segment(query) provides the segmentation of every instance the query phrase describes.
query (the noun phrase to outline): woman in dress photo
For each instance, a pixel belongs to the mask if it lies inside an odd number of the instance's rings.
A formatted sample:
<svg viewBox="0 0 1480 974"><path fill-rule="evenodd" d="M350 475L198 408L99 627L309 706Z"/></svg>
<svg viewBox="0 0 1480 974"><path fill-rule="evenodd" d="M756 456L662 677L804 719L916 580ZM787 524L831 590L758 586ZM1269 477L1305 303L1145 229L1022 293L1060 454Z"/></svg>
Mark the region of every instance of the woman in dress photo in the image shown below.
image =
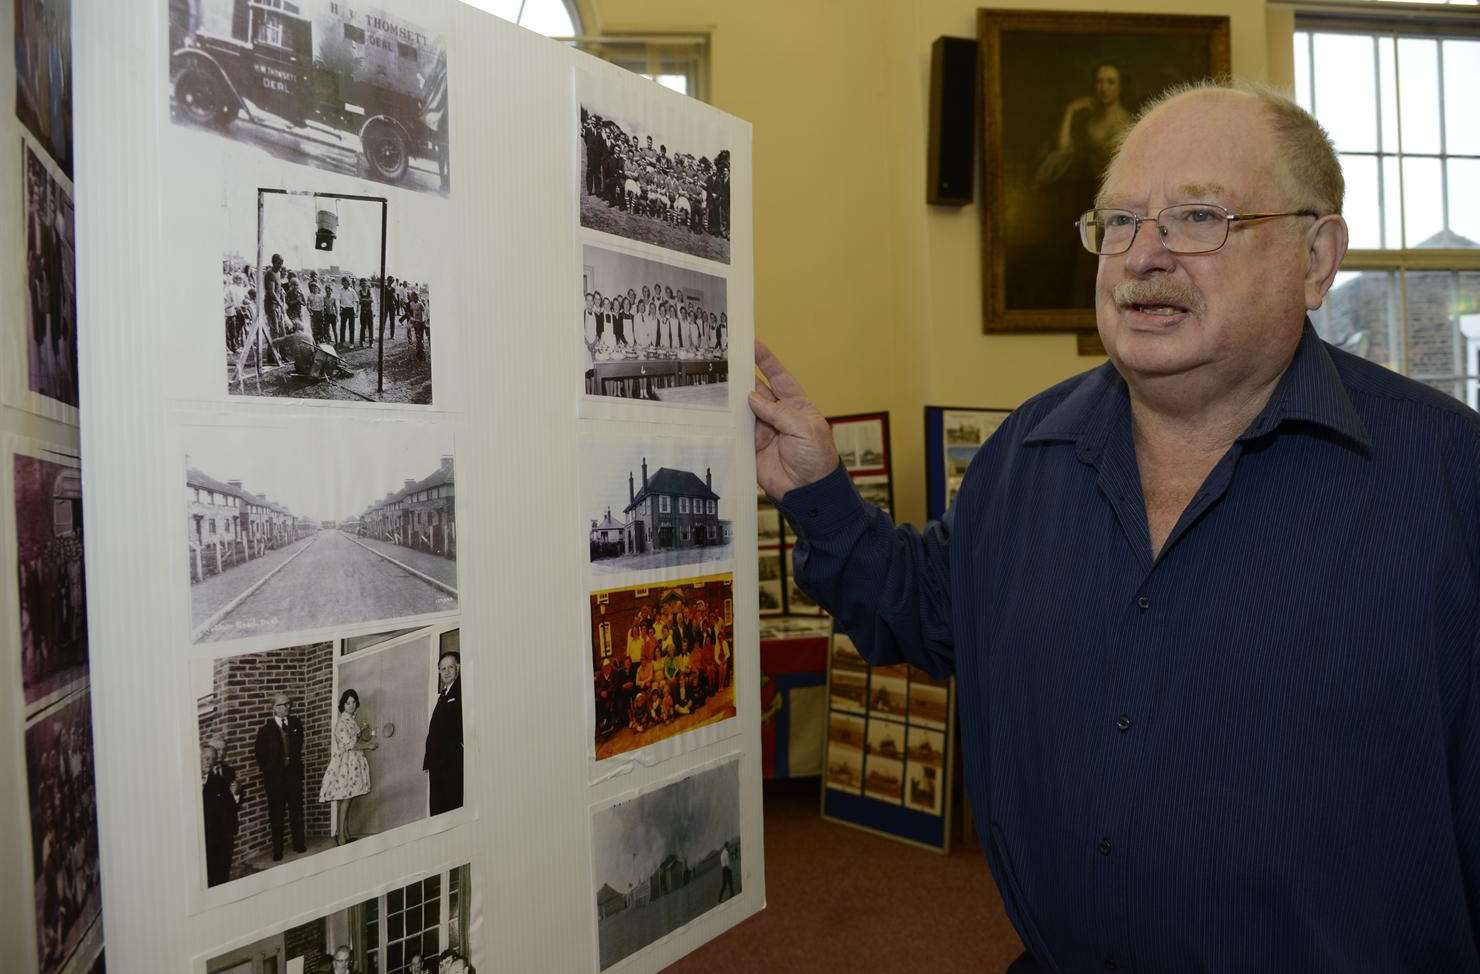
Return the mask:
<svg viewBox="0 0 1480 974"><path fill-rule="evenodd" d="M369 764L363 752L376 749L379 745L374 741L360 741L366 727L355 716L361 703L355 690L347 688L340 696L337 715L332 728L332 755L322 780L319 802L334 801L335 845L343 845L355 839L349 828L349 815L354 798L368 793L370 789Z"/></svg>

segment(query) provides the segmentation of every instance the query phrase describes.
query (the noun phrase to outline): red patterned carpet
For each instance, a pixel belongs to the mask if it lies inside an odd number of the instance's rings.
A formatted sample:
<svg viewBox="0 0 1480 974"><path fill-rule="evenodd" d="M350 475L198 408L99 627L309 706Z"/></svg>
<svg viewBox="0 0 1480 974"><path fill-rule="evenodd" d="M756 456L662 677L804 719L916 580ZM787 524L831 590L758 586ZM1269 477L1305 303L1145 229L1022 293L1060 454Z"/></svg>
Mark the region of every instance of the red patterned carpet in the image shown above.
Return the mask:
<svg viewBox="0 0 1480 974"><path fill-rule="evenodd" d="M726 974L730 972L1001 972L1023 949L1006 917L978 844L959 842L959 832L948 857L821 819L817 777L765 784L765 845L768 907L667 970L673 974Z"/></svg>

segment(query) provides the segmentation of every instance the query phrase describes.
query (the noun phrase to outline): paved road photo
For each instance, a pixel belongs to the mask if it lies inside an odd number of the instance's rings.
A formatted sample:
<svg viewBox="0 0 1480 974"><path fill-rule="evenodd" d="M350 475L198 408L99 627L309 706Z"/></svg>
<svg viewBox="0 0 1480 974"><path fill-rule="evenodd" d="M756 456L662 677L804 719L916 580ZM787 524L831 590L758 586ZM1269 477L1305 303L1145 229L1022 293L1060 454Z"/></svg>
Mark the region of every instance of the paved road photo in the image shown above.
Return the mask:
<svg viewBox="0 0 1480 974"><path fill-rule="evenodd" d="M390 544L355 538L336 530L325 530L192 586L192 630L197 630L265 577L262 585L196 636L194 642L208 642L456 610L456 563L452 560ZM415 574L426 575L454 590L448 592Z"/></svg>

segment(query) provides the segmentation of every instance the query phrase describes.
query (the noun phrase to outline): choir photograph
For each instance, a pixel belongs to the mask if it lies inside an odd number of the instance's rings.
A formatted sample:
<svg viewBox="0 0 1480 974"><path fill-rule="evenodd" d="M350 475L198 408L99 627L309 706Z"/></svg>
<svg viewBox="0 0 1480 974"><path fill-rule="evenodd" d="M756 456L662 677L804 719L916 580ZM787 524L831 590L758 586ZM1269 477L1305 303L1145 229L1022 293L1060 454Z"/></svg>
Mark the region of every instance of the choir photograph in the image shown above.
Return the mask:
<svg viewBox="0 0 1480 974"><path fill-rule="evenodd" d="M86 614L81 477L76 466L16 453L13 464L21 670L24 700L29 711L88 676L88 635Z"/></svg>
<svg viewBox="0 0 1480 974"><path fill-rule="evenodd" d="M23 141L25 192L24 234L26 245L25 328L30 391L70 406L78 406L77 316L74 203L68 190L50 172L45 162Z"/></svg>

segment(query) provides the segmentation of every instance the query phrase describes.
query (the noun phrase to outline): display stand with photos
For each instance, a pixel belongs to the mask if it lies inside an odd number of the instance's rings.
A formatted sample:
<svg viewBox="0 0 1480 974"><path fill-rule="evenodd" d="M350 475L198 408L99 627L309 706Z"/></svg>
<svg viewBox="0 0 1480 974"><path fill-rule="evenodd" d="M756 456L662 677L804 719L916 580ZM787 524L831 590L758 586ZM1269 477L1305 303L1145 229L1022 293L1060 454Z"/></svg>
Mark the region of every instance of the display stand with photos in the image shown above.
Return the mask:
<svg viewBox="0 0 1480 974"><path fill-rule="evenodd" d="M926 461L927 519L938 520L954 500L972 458L997 428L1011 414L1010 410L982 408L926 406L925 411L925 447Z"/></svg>
<svg viewBox="0 0 1480 974"><path fill-rule="evenodd" d="M828 713L821 808L824 818L867 829L944 853L949 851L955 748L955 688L953 678L936 678L911 664L868 666L845 633L834 631L828 657Z"/></svg>
<svg viewBox="0 0 1480 974"><path fill-rule="evenodd" d="M12 0L0 10L0 49L14 52L13 101L0 120L0 268L0 687L0 802L17 813L0 845L5 974L148 972L659 971L762 908L760 669L750 413L728 358L754 341L751 131L748 123L456 0L134 1Z"/></svg>

